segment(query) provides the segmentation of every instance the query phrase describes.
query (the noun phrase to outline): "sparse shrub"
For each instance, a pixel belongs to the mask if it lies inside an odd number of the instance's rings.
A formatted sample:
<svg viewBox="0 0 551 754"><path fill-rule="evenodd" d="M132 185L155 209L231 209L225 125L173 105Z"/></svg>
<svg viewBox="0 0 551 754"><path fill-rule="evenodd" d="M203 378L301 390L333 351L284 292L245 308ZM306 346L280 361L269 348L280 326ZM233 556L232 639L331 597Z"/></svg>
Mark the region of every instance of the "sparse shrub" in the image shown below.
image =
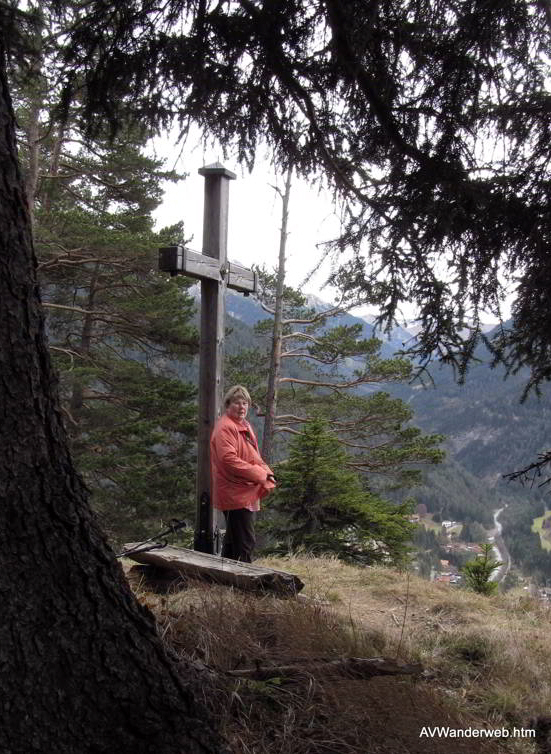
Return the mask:
<svg viewBox="0 0 551 754"><path fill-rule="evenodd" d="M459 660L471 665L475 665L479 666L488 664L492 661L493 650L492 645L487 636L477 633L463 634L452 636L446 647L446 652L451 658Z"/></svg>

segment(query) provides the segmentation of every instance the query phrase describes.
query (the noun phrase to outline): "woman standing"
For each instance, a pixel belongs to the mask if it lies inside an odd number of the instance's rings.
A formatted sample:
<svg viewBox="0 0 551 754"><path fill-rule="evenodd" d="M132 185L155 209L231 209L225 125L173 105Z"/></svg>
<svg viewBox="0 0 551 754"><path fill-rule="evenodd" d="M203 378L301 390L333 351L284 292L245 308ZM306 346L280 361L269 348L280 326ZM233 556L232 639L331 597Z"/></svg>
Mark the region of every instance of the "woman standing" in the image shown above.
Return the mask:
<svg viewBox="0 0 551 754"><path fill-rule="evenodd" d="M226 532L221 556L250 563L255 544L254 520L255 514L260 508L259 501L275 487L275 479L271 470L264 462L259 453L257 441L252 428L246 418L251 401L248 391L243 386L237 385L229 389L224 398L225 413L218 420L213 431L210 443L211 457L213 504L215 508L223 511L226 521Z"/></svg>

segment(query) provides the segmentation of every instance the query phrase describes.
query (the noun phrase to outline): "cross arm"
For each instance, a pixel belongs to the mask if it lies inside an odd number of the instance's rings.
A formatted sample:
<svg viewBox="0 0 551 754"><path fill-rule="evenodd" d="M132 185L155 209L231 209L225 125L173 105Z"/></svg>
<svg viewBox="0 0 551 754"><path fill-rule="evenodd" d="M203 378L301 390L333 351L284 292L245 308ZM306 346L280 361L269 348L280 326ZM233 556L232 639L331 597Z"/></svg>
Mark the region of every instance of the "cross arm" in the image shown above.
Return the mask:
<svg viewBox="0 0 551 754"><path fill-rule="evenodd" d="M256 293L258 288L258 277L256 271L243 267L232 262L226 262L227 287L247 294L252 293Z"/></svg>
<svg viewBox="0 0 551 754"><path fill-rule="evenodd" d="M200 280L214 280L219 282L225 277L227 287L247 294L257 292L257 272L228 261L221 265L219 259L197 252L180 245L159 248L159 270L170 273L171 275L182 274Z"/></svg>
<svg viewBox="0 0 551 754"><path fill-rule="evenodd" d="M180 244L175 246L161 247L159 250L159 271L169 272L172 275L181 274L201 280L208 279L220 281L220 261L215 258L204 255L186 248Z"/></svg>

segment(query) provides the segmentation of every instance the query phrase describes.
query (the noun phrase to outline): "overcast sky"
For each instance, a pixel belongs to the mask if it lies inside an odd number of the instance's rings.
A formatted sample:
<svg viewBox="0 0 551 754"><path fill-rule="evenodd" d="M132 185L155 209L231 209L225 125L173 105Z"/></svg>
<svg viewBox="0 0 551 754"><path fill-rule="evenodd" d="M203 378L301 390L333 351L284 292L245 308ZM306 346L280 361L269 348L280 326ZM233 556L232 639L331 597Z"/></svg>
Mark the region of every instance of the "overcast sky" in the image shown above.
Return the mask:
<svg viewBox="0 0 551 754"><path fill-rule="evenodd" d="M219 161L238 176L230 185L228 244L228 258L248 266L265 263L269 268L277 268L282 207L281 199L273 185L279 186L283 191L284 177L276 174L268 163L264 162L250 174L229 161ZM286 282L293 287L301 288L331 302L334 296L333 289L322 288L331 268L329 261L304 285L305 279L319 260L322 252L315 245L339 235L339 220L328 193L319 193L317 189L294 177L289 207L288 235L286 255ZM164 201L155 214L158 226L167 225L180 220L184 221L187 237L194 236L189 247L201 251L204 179L197 171L204 164L212 164L220 159L215 153L203 156L197 149L185 160L185 168L190 175L178 184L167 184Z"/></svg>
<svg viewBox="0 0 551 754"><path fill-rule="evenodd" d="M268 161L260 159L252 173L244 170L230 160L225 160L214 150L197 146L180 149L166 138L155 142L156 154L167 158L166 167L189 173L187 178L177 184L167 183L164 201L155 213L158 227L183 220L187 238L192 237L189 247L200 252L202 244L204 178L197 171L204 165L220 162L238 176L230 184L228 244L228 258L245 266L265 263L270 269L277 267L282 206L281 200L273 185L284 186L284 176L276 174ZM321 258L322 250L316 246L339 235L339 213L330 195L294 177L291 191L286 259L286 284L315 295L332 304L338 292L324 284L331 270L331 260L326 260L321 269L306 282L304 281ZM415 316L413 308L405 305L402 310L405 319L412 321ZM363 308L352 312L358 316L374 313L374 309ZM496 318L489 315L483 318L487 322L496 322Z"/></svg>

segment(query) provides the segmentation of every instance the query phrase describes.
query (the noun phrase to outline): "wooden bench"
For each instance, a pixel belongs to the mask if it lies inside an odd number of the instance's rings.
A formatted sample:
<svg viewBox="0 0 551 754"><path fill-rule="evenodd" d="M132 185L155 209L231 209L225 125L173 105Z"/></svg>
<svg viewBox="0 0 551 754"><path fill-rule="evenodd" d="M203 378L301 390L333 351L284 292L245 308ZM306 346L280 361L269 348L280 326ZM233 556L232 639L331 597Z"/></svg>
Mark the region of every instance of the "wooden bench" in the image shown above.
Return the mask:
<svg viewBox="0 0 551 754"><path fill-rule="evenodd" d="M140 564L150 565L172 572L176 575L198 579L204 579L246 590L275 592L287 596L293 596L302 590L304 584L296 575L234 560L175 546L167 546L163 548L142 552L130 552L127 557ZM129 543L124 546L125 551L139 546L139 543Z"/></svg>

